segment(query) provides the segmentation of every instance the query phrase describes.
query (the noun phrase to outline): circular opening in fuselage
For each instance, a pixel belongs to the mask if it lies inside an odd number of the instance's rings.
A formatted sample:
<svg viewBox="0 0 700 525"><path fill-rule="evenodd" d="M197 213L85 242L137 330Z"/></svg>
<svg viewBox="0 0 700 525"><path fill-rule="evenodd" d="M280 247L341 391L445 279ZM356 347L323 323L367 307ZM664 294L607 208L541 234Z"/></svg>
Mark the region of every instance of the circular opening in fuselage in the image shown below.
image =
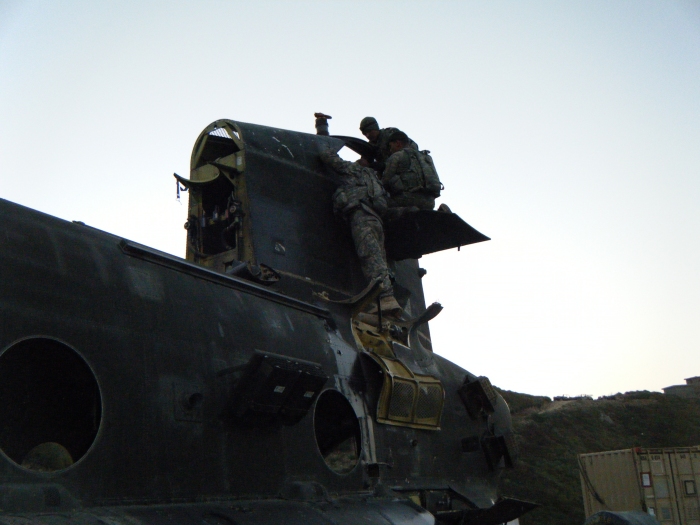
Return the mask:
<svg viewBox="0 0 700 525"><path fill-rule="evenodd" d="M101 418L101 397L96 379L92 371L80 355L70 347L56 340L45 338L32 338L17 342L0 355L0 448L7 457L24 468L45 472L59 471L69 467L85 455L96 438Z"/></svg>
<svg viewBox="0 0 700 525"><path fill-rule="evenodd" d="M359 461L361 450L361 432L358 419L348 400L339 392L332 390L327 390L320 395L317 401L314 416L314 425L316 441L321 455L329 468L339 474L346 474L353 470Z"/></svg>

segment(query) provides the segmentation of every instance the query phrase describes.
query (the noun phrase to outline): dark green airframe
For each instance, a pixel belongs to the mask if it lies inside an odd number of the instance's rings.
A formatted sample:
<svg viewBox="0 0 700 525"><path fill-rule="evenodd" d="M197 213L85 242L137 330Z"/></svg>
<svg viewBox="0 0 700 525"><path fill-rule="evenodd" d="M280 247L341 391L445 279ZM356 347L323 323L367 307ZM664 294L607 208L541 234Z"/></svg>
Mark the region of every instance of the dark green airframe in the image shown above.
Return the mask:
<svg viewBox="0 0 700 525"><path fill-rule="evenodd" d="M212 525L470 524L498 524L518 517L533 505L499 496L498 479L502 469L511 467L516 455L508 407L486 378L477 377L432 352L427 321L441 311L437 304L426 309L417 258L424 254L488 239L453 214L424 211L387 226L387 249L406 321L394 322L360 312L376 296L377 287L364 281L348 232L332 216L331 197L338 180L316 158L320 147L343 148L341 139L224 120L208 125L194 144L190 177L178 177L178 187L189 191L187 258L181 259L78 223L70 223L0 199L0 525L55 524L115 525L204 524Z"/></svg>

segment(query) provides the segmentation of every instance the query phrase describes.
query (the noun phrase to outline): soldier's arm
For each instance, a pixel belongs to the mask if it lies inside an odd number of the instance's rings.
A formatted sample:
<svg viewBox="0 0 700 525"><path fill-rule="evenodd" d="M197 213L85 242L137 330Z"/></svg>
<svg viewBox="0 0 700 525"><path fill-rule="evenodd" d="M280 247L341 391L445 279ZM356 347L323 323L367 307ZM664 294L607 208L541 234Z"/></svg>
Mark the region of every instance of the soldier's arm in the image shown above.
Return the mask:
<svg viewBox="0 0 700 525"><path fill-rule="evenodd" d="M389 173L385 187L391 194L401 193L407 190L401 177L403 173L411 169L411 157L409 154L408 147L393 154L387 161L387 165L391 164L391 169Z"/></svg>
<svg viewBox="0 0 700 525"><path fill-rule="evenodd" d="M319 155L319 157L324 164L341 173L348 174L352 174L351 169L353 163L344 160L339 157L336 152L329 149L328 150L322 151Z"/></svg>
<svg viewBox="0 0 700 525"><path fill-rule="evenodd" d="M388 158L391 157L388 141L388 137L395 132L400 131L398 128L391 127L380 130L380 136L378 139L378 144L376 162L371 167L381 174L386 168L388 162Z"/></svg>
<svg viewBox="0 0 700 525"><path fill-rule="evenodd" d="M385 187L389 187L388 186L389 181L397 174L398 163L398 159L396 155L391 155L386 163L384 171L381 174L380 180Z"/></svg>

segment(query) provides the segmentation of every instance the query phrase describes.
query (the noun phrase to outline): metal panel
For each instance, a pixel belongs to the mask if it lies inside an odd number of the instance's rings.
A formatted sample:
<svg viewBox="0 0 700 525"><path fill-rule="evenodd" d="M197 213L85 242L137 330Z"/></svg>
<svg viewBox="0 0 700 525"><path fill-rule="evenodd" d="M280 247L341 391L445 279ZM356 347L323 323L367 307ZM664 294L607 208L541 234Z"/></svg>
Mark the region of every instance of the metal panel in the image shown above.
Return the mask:
<svg viewBox="0 0 700 525"><path fill-rule="evenodd" d="M386 226L386 250L389 258L395 260L401 260L409 258L418 258L426 254L490 240L490 238L477 231L455 214L424 210L413 214L409 214L390 222Z"/></svg>
<svg viewBox="0 0 700 525"><path fill-rule="evenodd" d="M642 510L642 500L637 475L633 450L620 450L590 454L584 454L580 456L581 477L585 511L587 517L601 510Z"/></svg>

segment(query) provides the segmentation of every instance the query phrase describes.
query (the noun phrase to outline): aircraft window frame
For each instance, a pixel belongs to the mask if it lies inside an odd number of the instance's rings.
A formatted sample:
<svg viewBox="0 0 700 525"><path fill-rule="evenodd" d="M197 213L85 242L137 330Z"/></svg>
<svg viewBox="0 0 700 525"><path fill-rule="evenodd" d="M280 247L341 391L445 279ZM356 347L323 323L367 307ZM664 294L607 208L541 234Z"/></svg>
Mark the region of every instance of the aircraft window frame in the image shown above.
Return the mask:
<svg viewBox="0 0 700 525"><path fill-rule="evenodd" d="M0 420L7 422L0 437L0 451L5 458L26 470L45 473L60 472L71 468L87 455L95 445L101 427L103 411L101 390L96 375L85 358L77 351L66 343L50 337L38 336L24 338L9 345L0 354Z"/></svg>
<svg viewBox="0 0 700 525"><path fill-rule="evenodd" d="M349 401L343 394L336 390L329 389L322 392L317 399L314 409L314 433L317 449L330 470L339 475L347 475L354 471L359 464L362 453L362 444L360 423L356 413Z"/></svg>

